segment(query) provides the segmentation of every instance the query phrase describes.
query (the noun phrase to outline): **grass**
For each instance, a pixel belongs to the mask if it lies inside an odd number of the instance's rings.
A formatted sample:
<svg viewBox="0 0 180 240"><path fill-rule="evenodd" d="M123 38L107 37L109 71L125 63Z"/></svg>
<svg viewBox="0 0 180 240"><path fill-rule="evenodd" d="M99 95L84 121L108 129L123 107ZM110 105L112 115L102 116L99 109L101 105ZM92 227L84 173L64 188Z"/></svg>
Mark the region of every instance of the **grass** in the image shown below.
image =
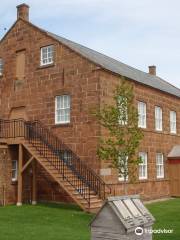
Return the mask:
<svg viewBox="0 0 180 240"><path fill-rule="evenodd" d="M0 208L0 240L64 240L90 240L90 232L88 228L88 224L92 218L92 215L83 212L75 206L71 206L63 204L44 204L35 206L23 205L22 207L10 206Z"/></svg>
<svg viewBox="0 0 180 240"><path fill-rule="evenodd" d="M72 205L58 204L40 204L36 206L23 205L22 207L10 206L4 207L0 207L0 240L69 240L90 240L90 232L88 226L93 216L92 214L88 214L83 212L77 207ZM152 213L156 219L156 222L153 229L165 228L174 230L174 234L155 234L153 240L180 240L180 199L174 199L164 202L154 203L147 205L148 208Z"/></svg>
<svg viewBox="0 0 180 240"><path fill-rule="evenodd" d="M146 205L150 211L156 219L156 221L153 227L155 229L172 229L174 233L170 234L154 234L153 239L154 240L180 240L180 199L171 199L173 200L163 201L165 202L152 203L148 205Z"/></svg>

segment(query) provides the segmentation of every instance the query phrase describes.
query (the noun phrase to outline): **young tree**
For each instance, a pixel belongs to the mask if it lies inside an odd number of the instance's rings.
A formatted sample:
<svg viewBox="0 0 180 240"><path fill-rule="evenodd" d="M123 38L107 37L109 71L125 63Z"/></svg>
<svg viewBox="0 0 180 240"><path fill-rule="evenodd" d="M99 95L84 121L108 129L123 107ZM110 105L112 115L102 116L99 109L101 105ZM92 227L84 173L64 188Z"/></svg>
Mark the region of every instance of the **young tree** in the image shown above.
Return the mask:
<svg viewBox="0 0 180 240"><path fill-rule="evenodd" d="M138 165L142 161L136 155L136 151L138 147L143 136L142 131L138 126L138 114L137 109L135 106L133 91L133 88L124 78L116 88L114 95L114 104L110 105L105 105L99 110L94 113L99 122L101 126L108 130L109 134L108 137L101 138L99 147L97 153L100 159L107 160L111 161L111 166L118 170L119 177L123 177L124 189L124 194L127 194L127 185L128 175L132 180L135 173Z"/></svg>

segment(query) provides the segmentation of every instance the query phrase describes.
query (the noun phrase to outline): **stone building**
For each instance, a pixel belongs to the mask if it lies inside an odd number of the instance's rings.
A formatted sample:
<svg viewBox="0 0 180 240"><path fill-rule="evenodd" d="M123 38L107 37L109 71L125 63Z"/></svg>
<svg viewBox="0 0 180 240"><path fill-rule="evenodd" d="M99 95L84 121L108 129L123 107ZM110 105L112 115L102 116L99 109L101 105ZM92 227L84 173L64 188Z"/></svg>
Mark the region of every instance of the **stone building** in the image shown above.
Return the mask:
<svg viewBox="0 0 180 240"><path fill-rule="evenodd" d="M16 203L21 206L22 202L51 201L74 201L86 210L95 211L100 207L105 196L111 192L121 196L123 189L122 179L118 177L117 172L106 163L98 159L96 155L99 137L104 135L104 131L90 113L91 108L101 106L112 101L113 91L120 78L124 77L127 81L133 85L134 93L139 114L139 126L144 130L144 138L139 149L139 154L144 162L139 166L138 181L129 185L129 194L139 194L145 199L152 199L171 196L167 156L173 147L180 144L180 89L173 86L156 75L156 66L150 66L148 74L81 45L44 30L36 26L29 21L29 6L22 4L17 7L17 20L0 41L0 116L1 120L0 125L0 200L2 204Z"/></svg>

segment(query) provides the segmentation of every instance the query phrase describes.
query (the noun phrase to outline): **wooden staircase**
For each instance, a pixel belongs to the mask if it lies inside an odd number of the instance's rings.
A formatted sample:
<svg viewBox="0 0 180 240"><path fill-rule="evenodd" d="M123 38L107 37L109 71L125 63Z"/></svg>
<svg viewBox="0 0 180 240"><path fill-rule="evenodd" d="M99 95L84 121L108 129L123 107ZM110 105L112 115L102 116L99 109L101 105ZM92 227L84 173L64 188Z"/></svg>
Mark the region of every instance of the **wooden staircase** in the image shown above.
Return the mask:
<svg viewBox="0 0 180 240"><path fill-rule="evenodd" d="M5 139L10 138L12 139L21 138L21 143L24 147L38 162L46 171L60 186L82 209L88 212L97 212L102 205L107 196L111 194L111 190L98 175L83 162L79 158L76 154L63 143L60 139L55 136L45 127L38 121L30 122L25 121L21 119L19 120L0 120L0 138Z"/></svg>

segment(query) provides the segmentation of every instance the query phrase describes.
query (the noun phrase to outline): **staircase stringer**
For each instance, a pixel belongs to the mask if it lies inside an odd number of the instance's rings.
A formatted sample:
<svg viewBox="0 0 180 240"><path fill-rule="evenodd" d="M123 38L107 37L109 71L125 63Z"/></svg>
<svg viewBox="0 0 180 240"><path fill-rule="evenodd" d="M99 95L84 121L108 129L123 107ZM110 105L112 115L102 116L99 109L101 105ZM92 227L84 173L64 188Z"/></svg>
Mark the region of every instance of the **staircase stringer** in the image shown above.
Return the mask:
<svg viewBox="0 0 180 240"><path fill-rule="evenodd" d="M79 207L85 211L88 211L88 209L83 206L75 197L69 190L68 192L68 190L61 181L59 181L51 171L44 165L35 152L36 151L34 151L28 147L25 143L23 143L23 147L31 154L33 155L31 156L35 156L34 157L38 162L51 176L60 186L77 204ZM81 196L80 193L79 196Z"/></svg>

